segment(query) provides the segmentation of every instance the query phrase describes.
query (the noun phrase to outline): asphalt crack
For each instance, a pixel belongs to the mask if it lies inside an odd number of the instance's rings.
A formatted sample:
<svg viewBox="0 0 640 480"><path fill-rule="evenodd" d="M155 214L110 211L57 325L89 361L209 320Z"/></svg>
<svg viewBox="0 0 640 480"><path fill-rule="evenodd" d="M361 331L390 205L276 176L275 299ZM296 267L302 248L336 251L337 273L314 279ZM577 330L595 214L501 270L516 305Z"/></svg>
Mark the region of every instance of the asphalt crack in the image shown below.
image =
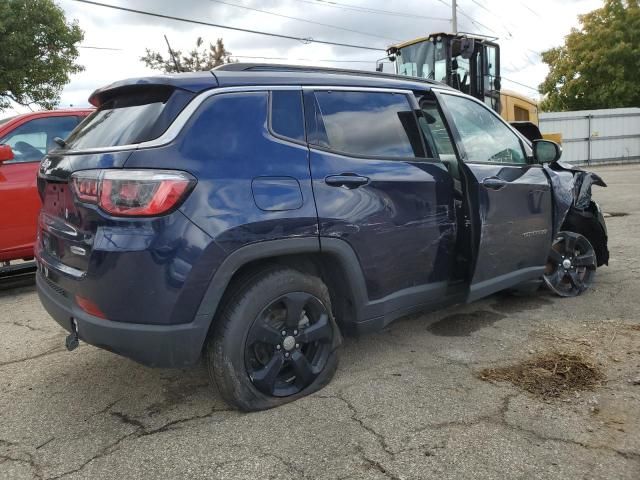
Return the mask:
<svg viewBox="0 0 640 480"><path fill-rule="evenodd" d="M43 332L49 332L49 330L34 327L28 324L21 323L17 321L13 321L12 324L16 326L22 327L28 329L32 331Z"/></svg>
<svg viewBox="0 0 640 480"><path fill-rule="evenodd" d="M41 448L42 448L52 442L55 438L55 436L50 438L43 443L34 448L37 450L38 450Z"/></svg>
<svg viewBox="0 0 640 480"><path fill-rule="evenodd" d="M351 413L350 419L356 422L362 428L374 436L382 449L389 455L393 456L395 454L388 445L384 436L368 425L363 420L359 418L357 408L340 393L333 394L335 395L317 396L320 398L336 399L344 403L350 411Z"/></svg>
<svg viewBox="0 0 640 480"><path fill-rule="evenodd" d="M500 424L510 429L527 434L540 441L546 441L557 442L581 447L589 450L606 451L614 453L626 459L638 462L640 463L640 453L616 449L612 447L591 445L587 443L567 438L543 435L535 430L526 428L509 422L506 419Z"/></svg>
<svg viewBox="0 0 640 480"><path fill-rule="evenodd" d="M262 451L263 455L257 458L274 458L280 462L286 467L294 474L295 474L295 478L306 478L307 476L303 469L300 468L291 462L280 456L272 453Z"/></svg>
<svg viewBox="0 0 640 480"><path fill-rule="evenodd" d="M369 468L374 469L384 475L384 476L393 480L401 480L401 478L391 472L380 462L376 460L369 458L364 452L364 451L360 445L356 446L356 448L360 457L365 463ZM395 454L390 454L394 457L395 457Z"/></svg>
<svg viewBox="0 0 640 480"><path fill-rule="evenodd" d="M63 347L55 347L51 349L32 356L26 357L19 359L15 360L11 360L4 362L0 362L0 368L6 366L40 358L49 355L62 352L66 349Z"/></svg>
<svg viewBox="0 0 640 480"><path fill-rule="evenodd" d="M47 480L57 480L81 471L94 461L107 456L115 452L119 449L122 442L128 439L136 440L136 439L172 430L174 430L173 426L205 418L209 417L216 413L229 410L213 409L208 413L171 421L157 428L149 430L142 422L122 412L109 412L111 416L115 417L123 423L134 428L133 431L118 438L118 439L102 449L98 453L87 460L78 467L53 477L49 477ZM113 402L99 412L92 415L93 416L101 413L105 413L121 399Z"/></svg>
<svg viewBox="0 0 640 480"><path fill-rule="evenodd" d="M79 466L78 468L64 472L61 474L52 477L48 477L46 480L57 480L81 471L88 465L94 461L101 458L106 456L118 450L120 443L129 438L135 435L138 432L134 430L134 431L119 438L114 442L113 442L102 449L95 455L91 457Z"/></svg>
<svg viewBox="0 0 640 480"><path fill-rule="evenodd" d="M0 454L1 464L10 461L27 464L34 470L34 476L38 479L43 479L42 469L39 463L34 458L32 454L22 449L20 445L16 443L1 439L0 440L0 446L8 448L15 448L19 449L18 455L23 455L27 458L21 458L17 456L4 453Z"/></svg>
<svg viewBox="0 0 640 480"><path fill-rule="evenodd" d="M358 417L359 413L356 407L340 393L330 395L321 395L316 398L331 399L335 399L341 401L347 408L350 412L349 418L361 428L373 436L381 450L392 459L395 459L396 453L392 451L383 435L365 423L362 419ZM381 461L373 459L366 455L361 445L356 445L356 450L360 458L368 467L376 470L392 480L402 480L390 471Z"/></svg>

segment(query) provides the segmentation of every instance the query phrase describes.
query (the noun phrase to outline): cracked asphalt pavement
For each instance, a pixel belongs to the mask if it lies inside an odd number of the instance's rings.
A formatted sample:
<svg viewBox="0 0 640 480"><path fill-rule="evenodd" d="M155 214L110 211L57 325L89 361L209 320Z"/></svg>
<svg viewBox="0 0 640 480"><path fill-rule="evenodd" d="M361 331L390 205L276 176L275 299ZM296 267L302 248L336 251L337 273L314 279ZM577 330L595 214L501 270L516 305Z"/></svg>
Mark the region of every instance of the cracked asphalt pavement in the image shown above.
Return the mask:
<svg viewBox="0 0 640 480"><path fill-rule="evenodd" d="M64 348L64 333L45 313L32 286L0 290L0 478L14 479L149 478L475 479L640 479L640 242L640 165L597 168L610 187L593 192L605 211L616 215L609 218L611 265L598 270L594 287L580 298L561 299L543 291L521 297L502 293L475 303L400 319L378 334L345 340L338 372L332 384L315 395L274 410L245 414L229 409L210 385L204 366L186 370L154 370L85 344L69 354ZM592 391L573 392L558 399L540 399L509 384L484 382L476 374L485 367L501 366L554 350L580 351L604 371L605 380Z"/></svg>

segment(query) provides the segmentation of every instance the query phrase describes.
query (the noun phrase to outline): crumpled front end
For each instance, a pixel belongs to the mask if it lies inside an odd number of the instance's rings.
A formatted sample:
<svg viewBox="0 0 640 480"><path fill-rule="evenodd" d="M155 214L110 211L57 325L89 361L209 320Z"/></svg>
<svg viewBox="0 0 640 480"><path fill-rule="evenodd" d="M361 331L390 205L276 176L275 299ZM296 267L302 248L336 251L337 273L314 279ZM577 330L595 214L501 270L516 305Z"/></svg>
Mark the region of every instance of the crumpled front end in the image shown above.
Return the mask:
<svg viewBox="0 0 640 480"><path fill-rule="evenodd" d="M609 255L607 230L603 215L599 206L592 198L592 185L604 187L608 185L596 174L562 162L556 162L544 166L552 185L554 200L554 238L560 231L567 230L579 233L587 238L594 248L596 253L598 266L608 265Z"/></svg>

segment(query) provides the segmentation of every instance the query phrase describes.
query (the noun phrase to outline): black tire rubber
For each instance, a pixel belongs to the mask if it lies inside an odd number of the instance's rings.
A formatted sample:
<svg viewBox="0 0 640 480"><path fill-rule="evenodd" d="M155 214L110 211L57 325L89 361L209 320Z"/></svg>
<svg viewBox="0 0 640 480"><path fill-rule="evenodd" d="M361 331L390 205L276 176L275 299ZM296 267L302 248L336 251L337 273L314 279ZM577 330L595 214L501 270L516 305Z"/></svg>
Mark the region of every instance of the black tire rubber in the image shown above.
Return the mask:
<svg viewBox="0 0 640 480"><path fill-rule="evenodd" d="M574 297L580 295L591 287L597 268L597 255L594 248L587 238L579 233L568 231L561 231L553 242L543 277L544 282L549 290L562 297ZM567 261L567 268L563 268L560 262ZM568 252L567 250L567 242L572 242Z"/></svg>
<svg viewBox="0 0 640 480"><path fill-rule="evenodd" d="M243 282L236 284L235 289L224 303L210 333L205 354L209 376L223 398L229 405L244 411L254 411L273 408L300 398L319 390L328 384L337 369L338 361L337 347L340 343L341 338L339 330L331 312L331 302L328 289L320 278L285 267L275 266L246 277ZM245 344L248 333L255 319L265 307L283 294L300 291L312 294L326 306L335 335L335 345L327 360L325 367L311 384L296 394L284 397L277 397L264 394L255 387L248 376L245 364Z"/></svg>

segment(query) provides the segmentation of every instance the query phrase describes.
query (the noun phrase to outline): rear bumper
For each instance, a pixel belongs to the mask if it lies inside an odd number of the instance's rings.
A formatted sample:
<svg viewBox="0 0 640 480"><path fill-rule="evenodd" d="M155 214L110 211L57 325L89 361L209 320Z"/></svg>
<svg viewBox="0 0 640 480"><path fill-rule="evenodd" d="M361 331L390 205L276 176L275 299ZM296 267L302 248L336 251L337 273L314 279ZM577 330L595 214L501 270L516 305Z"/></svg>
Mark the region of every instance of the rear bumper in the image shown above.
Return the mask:
<svg viewBox="0 0 640 480"><path fill-rule="evenodd" d="M53 319L70 333L72 318L77 322L79 340L126 357L147 366L168 368L188 366L198 362L210 323L210 316L198 315L192 323L172 325L160 325L138 324L112 321L93 316L80 309L64 290L57 288L39 272L36 275L37 290L41 302Z"/></svg>

